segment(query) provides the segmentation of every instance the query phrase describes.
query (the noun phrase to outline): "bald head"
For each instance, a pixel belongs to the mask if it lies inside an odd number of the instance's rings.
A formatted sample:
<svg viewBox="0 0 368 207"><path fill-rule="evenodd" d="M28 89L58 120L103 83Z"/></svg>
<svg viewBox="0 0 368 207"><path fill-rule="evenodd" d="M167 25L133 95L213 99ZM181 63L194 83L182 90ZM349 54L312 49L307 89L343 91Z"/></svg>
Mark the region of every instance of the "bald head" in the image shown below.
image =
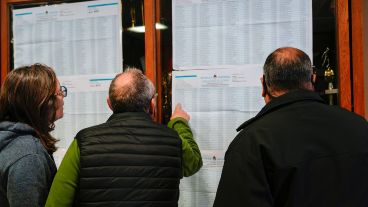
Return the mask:
<svg viewBox="0 0 368 207"><path fill-rule="evenodd" d="M270 93L275 92L286 92L299 89L310 90L312 89L311 84L311 80L313 72L311 62L307 54L296 48L287 47L283 48L280 48L276 50L268 56L265 62L264 67L264 72L265 82Z"/></svg>
<svg viewBox="0 0 368 207"><path fill-rule="evenodd" d="M131 112L148 112L151 100L155 93L155 89L151 81L147 79L145 75L138 69L134 68L127 68L123 73L119 74L115 77L111 83L109 90L109 96L111 107L114 113Z"/></svg>

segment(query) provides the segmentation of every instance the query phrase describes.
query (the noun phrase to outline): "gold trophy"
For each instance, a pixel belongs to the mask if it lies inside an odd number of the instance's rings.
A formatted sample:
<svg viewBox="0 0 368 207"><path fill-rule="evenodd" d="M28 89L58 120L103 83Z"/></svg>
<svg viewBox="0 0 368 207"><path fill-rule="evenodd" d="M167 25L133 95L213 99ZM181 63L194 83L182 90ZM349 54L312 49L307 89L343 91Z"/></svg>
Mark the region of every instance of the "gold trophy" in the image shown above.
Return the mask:
<svg viewBox="0 0 368 207"><path fill-rule="evenodd" d="M334 94L336 94L338 93L338 89L334 88L333 82L335 77L334 72L331 68L329 64L329 60L328 53L330 49L329 50L328 46L322 55L322 68L325 68L324 75L325 80L328 84L328 86L326 90L325 89L325 93L328 97L329 101L329 105L334 105Z"/></svg>

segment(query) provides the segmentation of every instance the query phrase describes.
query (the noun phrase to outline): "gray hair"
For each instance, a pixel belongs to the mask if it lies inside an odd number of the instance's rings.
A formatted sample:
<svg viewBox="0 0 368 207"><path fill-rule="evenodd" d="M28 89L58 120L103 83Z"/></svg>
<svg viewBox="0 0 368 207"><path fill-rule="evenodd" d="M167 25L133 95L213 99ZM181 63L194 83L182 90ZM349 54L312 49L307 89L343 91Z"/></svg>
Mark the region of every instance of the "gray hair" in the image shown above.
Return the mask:
<svg viewBox="0 0 368 207"><path fill-rule="evenodd" d="M264 80L266 84L269 91L287 91L301 89L308 89L307 84L311 83L313 71L310 59L306 53L296 48L288 47L284 47L276 50L269 55L266 60L263 68L264 72Z"/></svg>
<svg viewBox="0 0 368 207"><path fill-rule="evenodd" d="M111 104L112 109L114 113L131 112L148 112L151 100L155 94L155 88L152 82L143 74L141 70L136 68L130 67L125 69L123 73L118 74L112 81L109 90L109 96Z"/></svg>

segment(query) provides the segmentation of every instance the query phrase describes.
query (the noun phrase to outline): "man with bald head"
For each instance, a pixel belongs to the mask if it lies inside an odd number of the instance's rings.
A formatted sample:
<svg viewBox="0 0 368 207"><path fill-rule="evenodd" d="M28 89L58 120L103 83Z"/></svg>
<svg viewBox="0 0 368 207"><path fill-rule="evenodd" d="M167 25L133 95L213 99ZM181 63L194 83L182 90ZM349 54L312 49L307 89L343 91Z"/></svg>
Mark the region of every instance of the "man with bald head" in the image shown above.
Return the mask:
<svg viewBox="0 0 368 207"><path fill-rule="evenodd" d="M261 207L314 207L339 206L346 207L350 206L359 207L368 206L368 124L362 117L338 107L327 106L317 93L313 92L313 84L314 78L310 58L302 51L295 48L279 48L269 55L266 60L263 69L264 74L261 80L263 87L262 95L266 104L256 116L242 124L238 129L239 133L231 143L226 153L224 166L217 192L214 207L232 207L238 206Z"/></svg>
<svg viewBox="0 0 368 207"><path fill-rule="evenodd" d="M155 113L156 105L156 92L153 84L139 69L129 68L122 73L117 75L111 83L107 102L113 114L105 123L84 129L79 132L67 152L52 185L46 206L96 206L153 207L174 207L178 205L180 179L184 176L190 176L197 172L202 166L201 154L188 125L189 115L177 105L168 124L168 127L155 123L152 119Z"/></svg>

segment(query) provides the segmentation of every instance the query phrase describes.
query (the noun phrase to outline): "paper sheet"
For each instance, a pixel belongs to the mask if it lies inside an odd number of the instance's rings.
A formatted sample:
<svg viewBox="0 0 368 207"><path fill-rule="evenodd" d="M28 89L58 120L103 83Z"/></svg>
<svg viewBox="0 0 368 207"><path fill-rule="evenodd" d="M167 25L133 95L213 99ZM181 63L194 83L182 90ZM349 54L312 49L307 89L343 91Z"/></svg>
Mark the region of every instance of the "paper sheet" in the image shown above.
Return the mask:
<svg viewBox="0 0 368 207"><path fill-rule="evenodd" d="M201 150L203 161L203 166L199 173L191 177L182 179L180 187L181 192L179 206L211 206L215 196L223 165L225 152L229 144L236 135L236 129L240 124L254 116L264 105L264 101L261 95L262 91L260 79L262 75L262 65L249 65L246 67L240 68L209 70L174 71L172 75L173 83L172 89L173 93L173 108L177 103L181 103L183 107L191 116L190 124L195 138Z"/></svg>
<svg viewBox="0 0 368 207"><path fill-rule="evenodd" d="M60 149L55 155L55 160L59 163L68 147L78 131L87 127L105 122L111 114L106 102L109 84L116 74L122 71L122 38L121 5L120 0L99 0L75 3L57 4L45 6L13 10L14 63L15 68L24 65L32 64L37 62L46 64L54 68L61 84L68 88L68 95L64 100L64 117L56 122L56 127L52 134L60 140L57 145Z"/></svg>
<svg viewBox="0 0 368 207"><path fill-rule="evenodd" d="M179 70L221 68L228 68L233 65L258 64L263 64L267 55L277 48L281 47L290 46L300 48L312 57L312 0L306 0L203 0L174 0L172 5L173 11L173 68Z"/></svg>

